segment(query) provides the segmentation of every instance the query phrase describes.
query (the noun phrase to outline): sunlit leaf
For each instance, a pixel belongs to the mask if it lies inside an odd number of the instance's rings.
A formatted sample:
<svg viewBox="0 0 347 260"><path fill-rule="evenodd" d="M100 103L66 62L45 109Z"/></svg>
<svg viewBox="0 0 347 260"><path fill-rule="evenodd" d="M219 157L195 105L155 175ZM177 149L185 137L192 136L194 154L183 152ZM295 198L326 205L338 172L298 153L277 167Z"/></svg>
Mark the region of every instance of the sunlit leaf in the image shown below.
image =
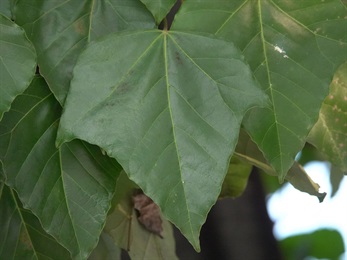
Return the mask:
<svg viewBox="0 0 347 260"><path fill-rule="evenodd" d="M321 229L308 234L302 234L291 236L287 238L280 241L280 245L286 260L299 259L311 259L308 257L312 257L312 259L341 259L340 257L345 251L344 246L343 239L341 235L337 230L333 230Z"/></svg>
<svg viewBox="0 0 347 260"><path fill-rule="evenodd" d="M343 2L338 0L319 0L305 1L289 0L285 1L277 0L235 0L231 1L219 0L197 0L195 1L185 1L176 17L172 28L181 30L205 32L213 33L222 38L235 43L243 52L257 80L270 97L272 104L271 108L252 110L244 124L247 130L263 152L266 158L279 175L279 180L283 181L286 174L294 162L294 158L304 145L309 132L317 120L321 104L328 92L328 86L335 70L343 61L347 60L347 9Z"/></svg>
<svg viewBox="0 0 347 260"><path fill-rule="evenodd" d="M156 25L151 14L139 0L74 0L66 1L56 0L34 1L21 0L16 2L15 11L14 13L16 22L25 29L30 40L33 42L38 53L38 63L40 67L40 72L45 78L54 94L61 104L64 102L70 83L73 68L77 58L87 43L103 35L128 29L152 28Z"/></svg>
<svg viewBox="0 0 347 260"><path fill-rule="evenodd" d="M30 211L23 209L23 208L14 191L10 188L2 183L0 183L0 224L1 228L0 245L0 259L71 259L69 252L64 248L52 237L43 230L39 221Z"/></svg>
<svg viewBox="0 0 347 260"><path fill-rule="evenodd" d="M321 109L318 121L310 133L308 141L319 149L326 156L329 161L339 167L341 171L347 174L347 63L341 65L336 73L330 86L330 90L329 94L324 101Z"/></svg>
<svg viewBox="0 0 347 260"><path fill-rule="evenodd" d="M237 197L241 195L245 189L247 185L249 176L251 172L252 168L251 164L247 163L245 163L235 157L232 157L230 163L228 171L226 176L222 185L222 189L219 197L221 198L228 197Z"/></svg>
<svg viewBox="0 0 347 260"><path fill-rule="evenodd" d="M129 32L112 35L90 45L82 54L75 68L71 87L62 118L58 138L59 143L77 138L99 145L111 156L118 160L131 179L137 183L144 192L159 205L165 217L177 226L198 251L199 249L198 237L201 226L205 221L207 213L218 197L221 185L228 168L229 159L235 147L242 118L248 108L258 105L265 105L267 100L265 95L255 86L248 67L244 63L238 50L231 44L214 38L196 34L152 30L148 31ZM210 46L214 46L215 52L205 52Z"/></svg>
<svg viewBox="0 0 347 260"><path fill-rule="evenodd" d="M13 22L1 14L0 15L0 89L0 120L2 119L3 113L9 110L12 102L16 96L22 93L29 85L35 73L36 63L36 54L33 46L26 36L24 30L18 26Z"/></svg>
<svg viewBox="0 0 347 260"><path fill-rule="evenodd" d="M0 124L0 158L2 162L7 184L16 190L25 208L30 209L40 220L45 231L49 233L71 252L72 256L77 259L85 259L96 245L108 211L115 187L116 179L120 170L119 166L114 160L102 155L100 149L77 140L73 142L65 144L58 149L54 146L61 108L42 78L36 78L25 93L16 98L9 112L5 114Z"/></svg>
<svg viewBox="0 0 347 260"><path fill-rule="evenodd" d="M253 165L261 169L268 174L273 176L277 176L278 174L268 163L259 149L246 132L242 130L240 133L239 141L235 151L235 156L240 159ZM307 174L301 165L295 162L289 170L285 178L297 189L301 191L317 197L321 203L324 199L327 193L320 193L319 190L320 186L311 179Z"/></svg>
<svg viewBox="0 0 347 260"><path fill-rule="evenodd" d="M172 226L167 220L163 219L163 229L162 238L157 235L146 230L139 222L131 198L137 185L129 180L125 173L122 173L117 182L117 187L113 203L116 203L113 210L109 215L106 222L105 231L110 234L118 246L128 251L129 255L132 259L168 259L172 260L177 259L175 252L175 239L174 241Z"/></svg>
<svg viewBox="0 0 347 260"><path fill-rule="evenodd" d="M159 24L169 12L171 8L172 8L176 1L177 0L141 0L151 12L153 15L155 19L157 24Z"/></svg>

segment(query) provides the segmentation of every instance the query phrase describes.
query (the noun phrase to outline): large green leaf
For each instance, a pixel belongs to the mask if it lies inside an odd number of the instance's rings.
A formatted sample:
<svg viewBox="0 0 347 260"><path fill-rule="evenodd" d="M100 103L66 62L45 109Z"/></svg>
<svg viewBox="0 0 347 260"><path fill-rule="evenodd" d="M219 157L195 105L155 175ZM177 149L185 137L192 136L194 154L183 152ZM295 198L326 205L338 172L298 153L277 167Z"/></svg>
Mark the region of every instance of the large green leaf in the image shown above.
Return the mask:
<svg viewBox="0 0 347 260"><path fill-rule="evenodd" d="M319 149L324 154L327 156L328 160L341 169L341 171L347 174L347 63L341 65L336 73L330 87L330 92L324 101L320 113L318 121L310 133L308 141Z"/></svg>
<svg viewBox="0 0 347 260"><path fill-rule="evenodd" d="M24 30L0 13L0 93L0 120L2 119L3 113L9 110L12 102L16 96L23 92L29 85L35 73L36 63L36 54L33 46L26 36Z"/></svg>
<svg viewBox="0 0 347 260"><path fill-rule="evenodd" d="M347 22L347 9L345 4L338 0L314 0L308 1L286 0L236 0L232 1L218 0L198 0L194 1L185 1L176 17L172 28L175 29L213 33L222 38L234 42L243 52L257 80L270 97L272 102L271 108L252 110L244 124L254 140L264 153L266 158L278 173L281 182L293 163L296 155L301 149L310 130L317 120L321 104L328 92L328 86L338 65L347 59L347 36L346 32Z"/></svg>
<svg viewBox="0 0 347 260"><path fill-rule="evenodd" d="M177 259L175 252L175 242L171 225L168 221L164 219L162 224L163 228L163 238L146 230L139 222L131 199L137 186L137 185L128 179L127 175L123 172L119 177L113 203L114 208L110 212L106 222L105 231L111 235L116 245L128 251L129 255L132 259L168 259L172 260Z"/></svg>
<svg viewBox="0 0 347 260"><path fill-rule="evenodd" d="M151 12L153 15L155 19L157 24L159 24L165 17L176 2L176 0L141 0Z"/></svg>
<svg viewBox="0 0 347 260"><path fill-rule="evenodd" d="M89 260L121 260L121 248L116 246L113 241L111 236L109 236L104 230L101 234L97 247L94 249L88 259Z"/></svg>
<svg viewBox="0 0 347 260"><path fill-rule="evenodd" d="M115 187L116 179L120 170L119 166L114 160L102 155L100 149L77 140L62 146L58 150L55 146L55 140L61 108L42 78L36 78L25 93L16 98L9 112L5 114L0 126L0 158L2 162L7 184L16 190L25 208L30 209L40 220L44 229L69 250L74 258L85 259L96 245L101 232Z"/></svg>
<svg viewBox="0 0 347 260"><path fill-rule="evenodd" d="M99 145L111 156L117 158L131 179L139 185L145 193L159 205L165 217L175 224L197 249L199 249L198 234L207 214L219 195L221 185L228 168L229 159L235 147L242 118L248 108L258 105L265 105L267 100L265 95L255 86L249 68L245 65L239 52L233 45L214 38L196 34L150 30L111 35L91 45L82 53L74 71L74 76L62 119L58 136L59 143L77 138ZM214 52L206 52L212 45Z"/></svg>
<svg viewBox="0 0 347 260"><path fill-rule="evenodd" d="M69 88L73 68L77 58L87 43L103 35L127 29L144 28L153 28L155 24L154 20L150 13L139 0L69 0L65 1L55 0L36 1L18 0L16 4L14 13L16 22L25 29L29 38L34 44L38 54L38 61L40 68L40 72L46 79L52 91L61 104L63 103Z"/></svg>
<svg viewBox="0 0 347 260"><path fill-rule="evenodd" d="M278 174L268 163L261 152L258 147L251 139L247 133L243 130L241 130L239 140L237 146L235 150L235 157L236 157L257 167L261 169L268 174L274 176L278 176ZM320 193L319 188L320 186L311 179L307 174L303 168L299 163L295 162L289 170L285 178L297 189L301 191L317 197L321 203L324 199L327 193Z"/></svg>
<svg viewBox="0 0 347 260"><path fill-rule="evenodd" d="M43 230L39 221L30 211L23 209L23 208L15 192L10 188L2 183L0 183L0 224L1 228L0 245L0 259L67 259L65 260L71 259L69 252L63 247L52 237Z"/></svg>

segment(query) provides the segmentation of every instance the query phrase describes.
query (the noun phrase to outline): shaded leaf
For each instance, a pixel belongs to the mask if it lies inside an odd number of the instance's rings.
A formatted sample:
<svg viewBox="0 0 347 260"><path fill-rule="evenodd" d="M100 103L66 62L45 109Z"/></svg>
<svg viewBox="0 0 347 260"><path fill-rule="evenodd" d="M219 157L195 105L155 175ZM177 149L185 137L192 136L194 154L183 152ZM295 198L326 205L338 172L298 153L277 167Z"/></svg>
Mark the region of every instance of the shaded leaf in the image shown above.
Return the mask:
<svg viewBox="0 0 347 260"><path fill-rule="evenodd" d="M236 143L242 118L247 109L254 106L266 104L266 96L255 86L248 67L244 63L238 50L232 45L220 40L197 34L152 30L114 34L92 44L82 54L75 68L71 87L62 118L58 138L59 143L78 138L100 146L111 156L116 158L130 177L161 209L165 217L177 226L193 245L199 251L198 238L201 226L205 221L207 213L218 197L221 185L227 171L230 157ZM216 51L207 53L206 50L213 45Z"/></svg>
<svg viewBox="0 0 347 260"><path fill-rule="evenodd" d="M143 2L153 15L157 24L159 25L159 24L165 17L176 2L176 0L141 0L141 2Z"/></svg>
<svg viewBox="0 0 347 260"><path fill-rule="evenodd" d="M219 196L220 198L229 197L233 197L231 198L237 197L241 195L245 189L247 185L249 176L251 172L252 168L251 164L247 163L245 163L235 157L232 157L230 163L228 171L223 183L221 192Z"/></svg>
<svg viewBox="0 0 347 260"><path fill-rule="evenodd" d="M318 121L310 133L308 141L320 150L327 158L330 162L340 168L342 172L347 173L347 63L342 64L336 73L330 86L330 90L329 94L324 101L320 112Z"/></svg>
<svg viewBox="0 0 347 260"><path fill-rule="evenodd" d="M17 97L8 113L4 117L0 124L0 155L7 184L16 190L25 208L30 209L40 220L44 229L72 253L73 258L80 259L85 259L96 245L101 231L103 227L113 194L118 173L121 169L115 160L102 155L99 148L79 141L75 141L64 145L58 150L55 146L55 140L61 108L42 78L36 78L25 93Z"/></svg>
<svg viewBox="0 0 347 260"><path fill-rule="evenodd" d="M310 256L319 259L341 259L339 258L345 251L344 246L343 239L341 235L337 230L333 230L321 229L308 234L302 234L289 237L280 241L279 243L285 257L285 259L291 260L296 259L305 259Z"/></svg>
<svg viewBox="0 0 347 260"><path fill-rule="evenodd" d="M121 248L117 247L114 243L111 237L104 231L101 234L97 247L94 249L88 259L89 260L121 260Z"/></svg>
<svg viewBox="0 0 347 260"><path fill-rule="evenodd" d="M172 29L214 33L225 40L232 41L242 50L257 80L270 97L272 104L270 108L262 109L258 108L251 111L244 122L244 126L263 152L266 158L279 175L279 180L283 181L286 174L294 162L294 158L304 145L309 132L317 120L321 104L328 92L328 86L338 65L347 60L347 35L345 29L347 25L347 8L340 0L322 0L304 1L290 0L286 1L276 0L272 1L240 0L231 1L217 0L199 0L197 1L185 1L175 19Z"/></svg>
<svg viewBox="0 0 347 260"><path fill-rule="evenodd" d="M278 174L268 163L259 149L255 143L251 139L247 133L243 129L240 133L239 141L234 154L236 157L257 167L261 169L268 174L273 176L277 176ZM303 192L305 192L311 195L317 196L317 197L321 203L324 199L327 193L320 193L319 188L320 186L311 179L307 174L301 165L295 162L288 172L285 178L297 189Z"/></svg>
<svg viewBox="0 0 347 260"><path fill-rule="evenodd" d="M36 54L33 46L26 36L24 30L0 13L0 93L0 120L2 119L3 113L9 110L12 102L16 96L22 93L29 85L35 73L36 63Z"/></svg>
<svg viewBox="0 0 347 260"><path fill-rule="evenodd" d="M155 25L153 18L140 1L136 0L78 0L62 1L58 0L30 1L23 0L16 2L15 11L15 21L25 29L29 38L35 45L38 55L38 63L40 67L40 72L46 79L52 91L61 104L64 102L69 88L72 75L72 70L80 53L85 47L87 43L103 35L123 30L139 28L153 28Z"/></svg>
<svg viewBox="0 0 347 260"><path fill-rule="evenodd" d="M71 259L68 251L64 248L52 237L43 230L39 221L30 211L23 209L21 204L14 191L10 188L2 183L0 183L0 224L1 228L0 245L0 259Z"/></svg>
<svg viewBox="0 0 347 260"><path fill-rule="evenodd" d="M129 180L125 173L123 172L118 179L116 191L114 198L113 205L115 206L109 215L106 222L105 231L111 235L116 244L123 249L127 250L131 259L177 259L175 252L175 241L173 235L172 225L165 219L163 219L163 239L145 229L138 221L132 200L132 196L137 186L136 184Z"/></svg>

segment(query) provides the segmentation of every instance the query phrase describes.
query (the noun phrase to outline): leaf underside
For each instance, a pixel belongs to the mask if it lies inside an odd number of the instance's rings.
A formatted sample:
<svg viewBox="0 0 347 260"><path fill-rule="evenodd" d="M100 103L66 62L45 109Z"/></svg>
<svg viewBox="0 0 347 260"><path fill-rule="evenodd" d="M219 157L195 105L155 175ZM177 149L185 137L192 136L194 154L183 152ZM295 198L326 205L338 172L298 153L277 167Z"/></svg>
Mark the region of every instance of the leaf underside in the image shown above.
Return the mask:
<svg viewBox="0 0 347 260"><path fill-rule="evenodd" d="M251 107L266 104L266 96L255 86L248 67L244 63L238 50L231 44L214 38L196 34L152 30L115 34L90 45L81 56L74 70L74 76L57 138L60 143L78 138L100 146L111 156L118 160L131 179L137 183L145 193L159 205L165 217L175 224L194 246L199 251L198 237L200 229L206 218L207 213L218 197L222 183L228 167L229 159L235 146L243 114ZM215 52L205 52L213 45Z"/></svg>
<svg viewBox="0 0 347 260"><path fill-rule="evenodd" d="M225 1L198 0L200 1L185 1L176 17L172 28L178 30L196 31L213 33L226 40L234 42L242 51L262 89L266 91L271 100L272 106L265 109L257 108L252 110L244 121L244 125L246 129L260 148L271 165L279 174L279 180L283 181L287 172L294 162L294 158L304 145L307 136L317 119L321 104L328 92L328 86L338 65L347 59L347 36L345 29L347 25L347 8L340 0L314 1L246 0Z"/></svg>

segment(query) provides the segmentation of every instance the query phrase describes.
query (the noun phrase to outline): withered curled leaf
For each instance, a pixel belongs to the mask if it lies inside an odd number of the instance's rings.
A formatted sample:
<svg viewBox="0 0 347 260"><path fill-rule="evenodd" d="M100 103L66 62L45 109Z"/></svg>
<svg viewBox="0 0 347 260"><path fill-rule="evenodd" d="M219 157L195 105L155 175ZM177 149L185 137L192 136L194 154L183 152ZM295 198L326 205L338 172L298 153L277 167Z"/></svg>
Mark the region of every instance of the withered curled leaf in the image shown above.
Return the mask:
<svg viewBox="0 0 347 260"><path fill-rule="evenodd" d="M134 208L138 211L139 215L138 219L140 223L144 226L144 228L153 233L156 234L162 238L163 238L162 233L163 232L162 221L160 214L160 210L158 206L149 197L142 193L140 193L133 196L133 198Z"/></svg>

